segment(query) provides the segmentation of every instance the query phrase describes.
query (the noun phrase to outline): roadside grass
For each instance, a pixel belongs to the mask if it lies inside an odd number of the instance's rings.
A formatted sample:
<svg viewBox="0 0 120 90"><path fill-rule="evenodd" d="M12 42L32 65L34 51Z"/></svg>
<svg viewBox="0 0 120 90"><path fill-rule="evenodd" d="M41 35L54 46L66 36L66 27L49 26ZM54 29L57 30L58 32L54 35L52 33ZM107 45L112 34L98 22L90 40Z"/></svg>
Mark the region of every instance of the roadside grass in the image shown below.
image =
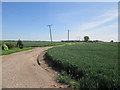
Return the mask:
<svg viewBox="0 0 120 90"><path fill-rule="evenodd" d="M114 88L118 88L120 87L119 80L118 63L118 44L116 43L84 43L82 44L78 43L80 44L66 45L61 47L57 47L49 49L47 51L44 57L52 62L54 67L55 67L60 71L66 71L69 76L60 74L57 79L61 82L68 84L70 86L71 83L69 83L71 81L70 77L71 77L76 80L78 84L79 81L79 85L76 85L76 82L71 84L75 84L75 87L80 85L79 89L80 88L107 88L105 89ZM74 80L72 81L74 82ZM67 80L69 81L66 81Z"/></svg>
<svg viewBox="0 0 120 90"><path fill-rule="evenodd" d="M0 52L0 55L5 55L17 52L23 51L31 49L34 49L30 47L25 47L27 48L20 49L16 48L14 49L4 50L0 50L1 54Z"/></svg>
<svg viewBox="0 0 120 90"><path fill-rule="evenodd" d="M57 81L58 82L62 84L67 84L69 86L67 87L74 88L79 88L80 86L79 82L73 79L72 78L71 76L64 71L61 71L60 74L55 77Z"/></svg>

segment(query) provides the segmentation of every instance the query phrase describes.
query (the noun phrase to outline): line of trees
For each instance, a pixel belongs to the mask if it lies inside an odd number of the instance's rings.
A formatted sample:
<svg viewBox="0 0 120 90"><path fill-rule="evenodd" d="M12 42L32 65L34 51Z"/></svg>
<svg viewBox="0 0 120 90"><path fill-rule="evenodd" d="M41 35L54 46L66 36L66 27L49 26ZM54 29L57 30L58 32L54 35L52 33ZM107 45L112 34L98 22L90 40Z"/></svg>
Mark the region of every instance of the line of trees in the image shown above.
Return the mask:
<svg viewBox="0 0 120 90"><path fill-rule="evenodd" d="M84 36L84 40L83 41L77 40L64 40L66 41L62 40L61 42L93 42L91 43L98 42L102 42L104 41L96 40L90 40L90 37L88 36ZM110 42L113 43L115 41L111 40Z"/></svg>
<svg viewBox="0 0 120 90"><path fill-rule="evenodd" d="M2 42L2 50L6 50L14 48L18 48L23 49L23 44L21 40L19 40L18 39L17 44L13 42L5 42L7 43Z"/></svg>
<svg viewBox="0 0 120 90"><path fill-rule="evenodd" d="M63 40L60 42L80 42L80 40L69 40L63 41ZM90 40L89 36L84 36L84 42L88 42Z"/></svg>

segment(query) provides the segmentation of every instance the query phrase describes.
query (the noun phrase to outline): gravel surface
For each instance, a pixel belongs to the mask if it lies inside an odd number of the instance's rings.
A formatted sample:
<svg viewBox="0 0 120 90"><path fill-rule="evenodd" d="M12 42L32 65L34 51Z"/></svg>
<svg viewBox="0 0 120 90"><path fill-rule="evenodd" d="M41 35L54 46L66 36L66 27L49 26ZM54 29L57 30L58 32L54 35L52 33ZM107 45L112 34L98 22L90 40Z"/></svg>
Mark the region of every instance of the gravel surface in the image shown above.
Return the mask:
<svg viewBox="0 0 120 90"><path fill-rule="evenodd" d="M57 72L53 70L44 62L43 56L43 54L44 56L43 51L49 49L47 48L52 48L50 47L43 47L39 48L41 47L25 51L14 53L12 54L0 56L2 57L2 88L62 88L66 86L64 85L60 85L62 84L57 83L54 77L55 77L56 74L57 76ZM37 61L38 57L41 62L41 65L38 65Z"/></svg>

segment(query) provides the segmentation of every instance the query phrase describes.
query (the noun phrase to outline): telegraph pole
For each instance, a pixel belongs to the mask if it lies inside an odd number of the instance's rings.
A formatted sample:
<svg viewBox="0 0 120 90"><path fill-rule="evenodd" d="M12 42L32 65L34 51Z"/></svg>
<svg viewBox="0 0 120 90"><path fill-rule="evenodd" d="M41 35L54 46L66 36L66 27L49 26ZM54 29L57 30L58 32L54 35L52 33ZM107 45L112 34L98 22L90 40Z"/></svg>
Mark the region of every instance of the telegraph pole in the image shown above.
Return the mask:
<svg viewBox="0 0 120 90"><path fill-rule="evenodd" d="M80 38L79 36L79 40L80 42Z"/></svg>
<svg viewBox="0 0 120 90"><path fill-rule="evenodd" d="M52 42L52 35L51 28L52 24L51 25L47 25L49 28L50 34L51 44Z"/></svg>
<svg viewBox="0 0 120 90"><path fill-rule="evenodd" d="M68 31L68 42L69 40L69 29Z"/></svg>

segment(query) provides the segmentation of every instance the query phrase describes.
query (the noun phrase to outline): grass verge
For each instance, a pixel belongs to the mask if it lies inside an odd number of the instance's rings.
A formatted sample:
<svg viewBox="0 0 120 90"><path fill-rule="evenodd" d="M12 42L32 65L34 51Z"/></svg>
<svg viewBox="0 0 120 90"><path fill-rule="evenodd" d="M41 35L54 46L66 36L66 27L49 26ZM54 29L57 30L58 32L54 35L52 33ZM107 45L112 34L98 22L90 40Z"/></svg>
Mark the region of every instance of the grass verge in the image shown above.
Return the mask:
<svg viewBox="0 0 120 90"><path fill-rule="evenodd" d="M56 76L56 79L58 82L63 84L63 83L68 85L69 88L79 88L80 86L79 82L73 79L72 78L71 76L64 71L61 71L59 75Z"/></svg>
<svg viewBox="0 0 120 90"><path fill-rule="evenodd" d="M3 49L0 55L6 55L17 52L23 51L31 49L34 49L30 47L29 48L27 47L28 48L18 49L19 48L14 49L4 50Z"/></svg>

